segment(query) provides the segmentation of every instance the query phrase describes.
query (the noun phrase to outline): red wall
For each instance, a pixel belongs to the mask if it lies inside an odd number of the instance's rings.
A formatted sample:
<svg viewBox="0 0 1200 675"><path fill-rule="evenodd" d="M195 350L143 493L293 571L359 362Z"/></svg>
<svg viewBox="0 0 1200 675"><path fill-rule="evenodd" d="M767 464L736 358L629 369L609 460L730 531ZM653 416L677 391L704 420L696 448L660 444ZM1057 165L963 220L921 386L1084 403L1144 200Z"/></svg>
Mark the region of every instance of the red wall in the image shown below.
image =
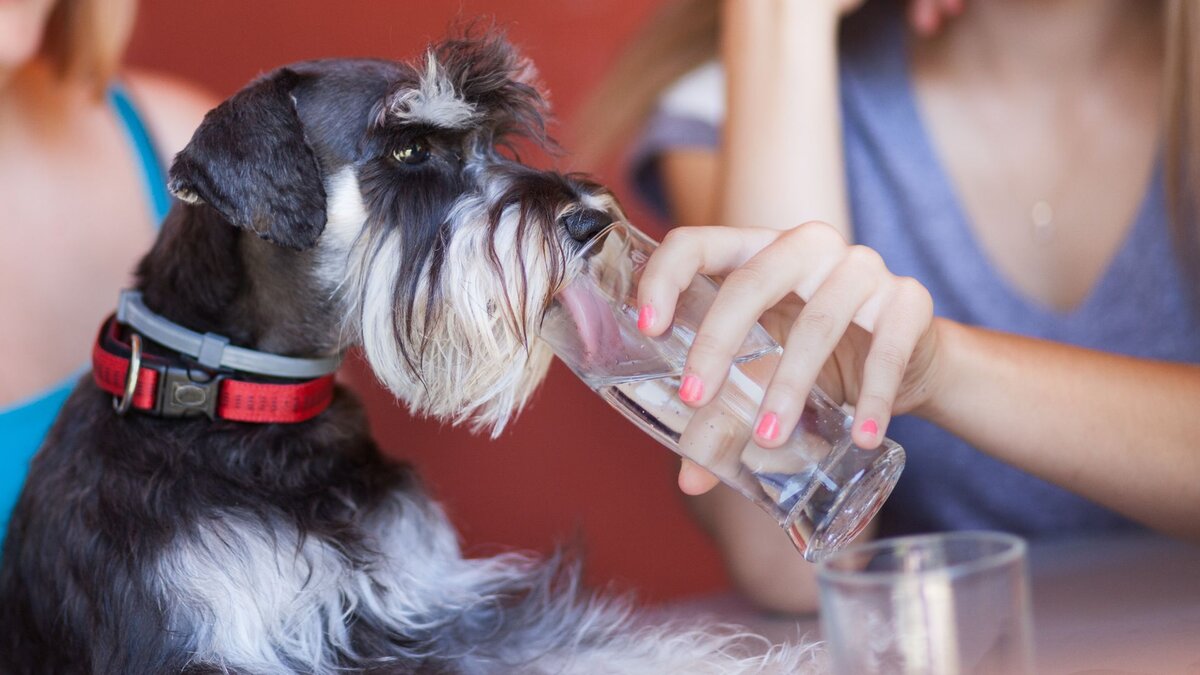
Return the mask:
<svg viewBox="0 0 1200 675"><path fill-rule="evenodd" d="M658 600L719 588L725 584L716 553L688 517L674 483L675 457L638 433L558 365L530 408L497 442L408 416L358 363L351 366L351 379L366 400L375 432L384 449L417 465L458 526L469 553L485 554L506 546L547 551L557 543L583 543L590 582L637 590L641 596ZM439 0L324 2L317 0L206 0L202 2L144 1L129 59L135 65L176 73L226 96L257 74L292 60L336 56L413 57L457 19L491 15L538 65L560 118L567 120L631 33L659 2L655 0L524 0L443 2ZM628 193L612 168L600 174L621 196Z"/></svg>

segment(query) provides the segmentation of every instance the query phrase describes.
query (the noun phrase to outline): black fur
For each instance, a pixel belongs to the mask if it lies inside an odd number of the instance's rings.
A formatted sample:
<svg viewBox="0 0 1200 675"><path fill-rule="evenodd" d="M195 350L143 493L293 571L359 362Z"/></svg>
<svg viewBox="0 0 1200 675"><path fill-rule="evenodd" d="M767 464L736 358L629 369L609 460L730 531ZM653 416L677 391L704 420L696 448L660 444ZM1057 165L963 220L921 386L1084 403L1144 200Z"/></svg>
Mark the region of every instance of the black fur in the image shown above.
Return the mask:
<svg viewBox="0 0 1200 675"><path fill-rule="evenodd" d="M233 511L259 521L264 529L287 522L303 536L332 542L352 560L369 561L376 553L363 538L363 521L397 491L419 496L421 488L410 468L385 461L369 437L359 404L340 389L331 408L311 421L290 425L157 418L139 414L115 415L109 395L83 377L36 458L11 521L0 567L0 672L12 675L95 673L129 674L227 672L215 664L192 663L188 635L169 630L163 604L152 588L153 565L162 552L201 523ZM339 349L342 320L335 299L312 274L326 215L325 177L346 165L358 167L374 237L385 238L406 227L401 298L410 297L421 271L446 265L442 243L447 209L473 182L462 166L463 143L485 143L489 152L511 132L543 137L542 101L530 84L513 79L518 63L505 43L462 40L442 44L438 52L462 95L489 115L473 133L392 124L378 117L390 94L418 82L419 72L406 64L382 61L321 61L298 64L263 77L209 113L171 170L170 188L193 203L175 205L154 247L139 264L137 285L151 309L192 330L225 334L236 344L284 355L317 356ZM453 672L455 663L445 660L377 660L436 635L382 633L365 622L355 626L354 645L370 657L341 664L354 672ZM561 201L572 198L581 183L530 170L514 183L508 201L537 209L538 191L553 191ZM416 136L431 145L431 162L409 171L388 159L392 147Z"/></svg>
<svg viewBox="0 0 1200 675"><path fill-rule="evenodd" d="M305 138L304 129L292 99L293 91L305 78L285 67L247 87L206 115L187 147L178 154L172 167L169 187L173 193L199 199L210 205L230 223L251 230L268 241L299 250L311 247L320 235L325 223L325 195L321 172L314 155Z"/></svg>

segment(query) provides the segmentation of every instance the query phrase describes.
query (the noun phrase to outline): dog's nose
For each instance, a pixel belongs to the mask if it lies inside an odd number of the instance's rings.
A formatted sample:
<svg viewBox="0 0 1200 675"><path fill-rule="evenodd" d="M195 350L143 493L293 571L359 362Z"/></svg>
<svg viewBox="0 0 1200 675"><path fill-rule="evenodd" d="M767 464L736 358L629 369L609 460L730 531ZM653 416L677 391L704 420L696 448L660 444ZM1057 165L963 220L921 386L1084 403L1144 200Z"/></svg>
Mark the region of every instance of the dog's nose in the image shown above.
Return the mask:
<svg viewBox="0 0 1200 675"><path fill-rule="evenodd" d="M560 218L560 223L574 240L581 242L587 242L613 223L613 218L604 211L593 209L582 209L568 214Z"/></svg>

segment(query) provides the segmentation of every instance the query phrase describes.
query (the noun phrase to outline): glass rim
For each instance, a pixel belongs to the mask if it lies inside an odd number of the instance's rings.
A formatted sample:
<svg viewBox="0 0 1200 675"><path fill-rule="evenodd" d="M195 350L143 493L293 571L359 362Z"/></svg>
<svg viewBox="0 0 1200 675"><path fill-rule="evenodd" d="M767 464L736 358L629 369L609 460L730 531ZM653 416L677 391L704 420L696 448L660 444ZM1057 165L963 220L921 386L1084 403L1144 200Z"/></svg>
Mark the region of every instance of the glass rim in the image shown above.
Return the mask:
<svg viewBox="0 0 1200 675"><path fill-rule="evenodd" d="M909 578L932 574L941 576L962 577L989 569L1002 567L1024 557L1028 547L1026 541L1020 537L1009 533L982 530L974 531L964 531L933 533L881 539L859 545L853 545L831 553L817 563L818 581L827 581L841 584L880 585L901 578ZM999 549L969 560L946 565L935 569L912 571L837 570L832 567L836 561L873 551L877 552L907 546L918 546L951 541L968 541L996 543L1002 545Z"/></svg>

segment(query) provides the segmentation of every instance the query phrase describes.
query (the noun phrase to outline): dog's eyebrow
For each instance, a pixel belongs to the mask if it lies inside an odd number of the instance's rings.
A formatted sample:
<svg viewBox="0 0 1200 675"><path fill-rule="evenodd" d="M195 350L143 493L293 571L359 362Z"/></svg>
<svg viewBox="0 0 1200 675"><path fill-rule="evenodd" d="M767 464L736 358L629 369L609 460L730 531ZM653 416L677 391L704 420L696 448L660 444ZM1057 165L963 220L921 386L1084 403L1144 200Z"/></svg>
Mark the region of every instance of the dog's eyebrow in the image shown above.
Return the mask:
<svg viewBox="0 0 1200 675"><path fill-rule="evenodd" d="M440 139L459 139L471 132L471 128L451 128L428 122L424 120L402 121L385 115L383 120L371 129L379 137L392 141L402 141L421 136L430 136Z"/></svg>
<svg viewBox="0 0 1200 675"><path fill-rule="evenodd" d="M447 129L423 122L407 123L399 123L393 119L386 119L382 125L369 129L360 147L369 156L382 156L415 141L420 141L436 151L445 151L457 154L463 152L462 148L472 134L472 130L454 129Z"/></svg>
<svg viewBox="0 0 1200 675"><path fill-rule="evenodd" d="M477 123L480 114L475 104L463 98L434 56L431 52L426 54L424 71L416 85L398 88L389 95L380 111L381 115L394 117L403 123L419 122L447 129L467 129Z"/></svg>

